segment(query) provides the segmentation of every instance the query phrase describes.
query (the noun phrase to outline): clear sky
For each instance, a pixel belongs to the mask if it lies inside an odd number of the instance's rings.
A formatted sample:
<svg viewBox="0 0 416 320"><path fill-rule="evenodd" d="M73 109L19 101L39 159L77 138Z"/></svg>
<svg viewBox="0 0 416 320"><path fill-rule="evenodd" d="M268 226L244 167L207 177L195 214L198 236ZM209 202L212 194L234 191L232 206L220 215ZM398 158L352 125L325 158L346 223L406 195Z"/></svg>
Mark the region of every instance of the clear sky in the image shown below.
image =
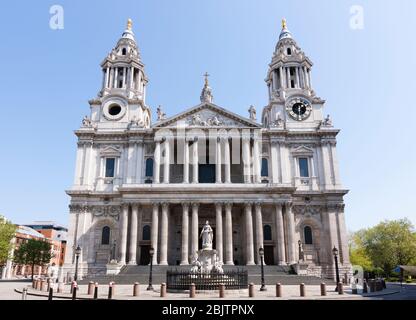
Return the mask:
<svg viewBox="0 0 416 320"><path fill-rule="evenodd" d="M267 102L267 92L264 80L281 27L281 18L286 16L289 28L300 46L314 63L312 83L318 95L326 100L326 113L331 114L335 127L343 129L337 138L341 175L344 186L352 191L345 197L347 228L353 230L374 225L381 220L408 217L416 224L416 211L412 194L416 181L416 156L415 145L416 107L412 101L416 92L416 67L415 22L416 1L346 0L283 1L273 0L178 0L126 1L80 0L28 1L17 0L0 2L0 107L1 115L0 136L0 213L17 223L28 223L34 220L53 220L67 225L69 197L64 192L73 182L77 139L72 132L80 126L83 116L89 114L88 100L96 96L102 82L99 64L114 46L125 28L127 18L133 18L133 26L150 81L147 93L147 103L155 110L160 103L169 117L197 104L203 83L203 73L208 70L215 103L247 117L247 109L252 103L259 111ZM56 3L64 8L64 30L50 29L50 7ZM361 6L363 13L363 28L353 29L350 20L355 17L350 11L353 5Z"/></svg>

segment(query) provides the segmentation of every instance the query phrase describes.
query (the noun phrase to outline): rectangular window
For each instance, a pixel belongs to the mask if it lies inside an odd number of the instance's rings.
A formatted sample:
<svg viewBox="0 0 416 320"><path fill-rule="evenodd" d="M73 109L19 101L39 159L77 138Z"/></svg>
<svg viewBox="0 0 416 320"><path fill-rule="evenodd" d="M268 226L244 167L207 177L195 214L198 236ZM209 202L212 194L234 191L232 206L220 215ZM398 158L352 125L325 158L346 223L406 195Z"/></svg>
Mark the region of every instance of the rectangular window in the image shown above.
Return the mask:
<svg viewBox="0 0 416 320"><path fill-rule="evenodd" d="M106 160L105 177L114 177L115 169L115 158L107 158Z"/></svg>
<svg viewBox="0 0 416 320"><path fill-rule="evenodd" d="M308 162L308 158L299 158L298 161L299 161L299 165L300 177L309 177L309 171Z"/></svg>

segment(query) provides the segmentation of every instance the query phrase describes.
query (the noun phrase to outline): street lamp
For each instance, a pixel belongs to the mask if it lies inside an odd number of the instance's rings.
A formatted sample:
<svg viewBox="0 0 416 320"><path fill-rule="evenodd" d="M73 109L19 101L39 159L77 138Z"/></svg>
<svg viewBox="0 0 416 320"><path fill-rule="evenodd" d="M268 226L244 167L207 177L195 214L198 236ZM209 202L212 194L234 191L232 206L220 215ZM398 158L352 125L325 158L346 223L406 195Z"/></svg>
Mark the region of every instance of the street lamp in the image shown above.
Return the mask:
<svg viewBox="0 0 416 320"><path fill-rule="evenodd" d="M334 257L335 262L336 278L336 286L335 291L338 292L338 285L340 281L339 275L338 260L338 249L334 246L333 250L332 250Z"/></svg>
<svg viewBox="0 0 416 320"><path fill-rule="evenodd" d="M152 274L153 260L153 256L155 252L154 248L152 246L149 250L150 258L150 267L149 280L149 284L147 288L147 291L152 291L154 290L152 284Z"/></svg>
<svg viewBox="0 0 416 320"><path fill-rule="evenodd" d="M81 253L81 249L82 250L80 246L78 245L76 249L75 250L76 263L75 270L74 281L77 281L78 275L78 266L79 258Z"/></svg>
<svg viewBox="0 0 416 320"><path fill-rule="evenodd" d="M267 289L265 285L264 274L264 261L263 263L264 257L264 248L262 247L259 248L259 252L261 263L261 286L260 291L267 291Z"/></svg>

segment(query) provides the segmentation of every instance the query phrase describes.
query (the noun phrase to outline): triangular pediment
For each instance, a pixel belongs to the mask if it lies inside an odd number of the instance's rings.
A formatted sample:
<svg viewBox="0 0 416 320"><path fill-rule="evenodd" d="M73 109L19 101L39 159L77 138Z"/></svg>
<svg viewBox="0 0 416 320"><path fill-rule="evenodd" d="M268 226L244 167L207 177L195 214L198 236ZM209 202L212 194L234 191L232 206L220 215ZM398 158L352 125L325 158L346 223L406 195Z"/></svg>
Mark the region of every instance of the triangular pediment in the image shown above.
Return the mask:
<svg viewBox="0 0 416 320"><path fill-rule="evenodd" d="M254 121L236 114L214 104L210 103L203 103L167 119L158 122L153 125L154 128L179 127L177 126L186 127L201 127L227 128L231 127L244 128L261 128L261 125Z"/></svg>
<svg viewBox="0 0 416 320"><path fill-rule="evenodd" d="M103 157L120 157L121 155L121 151L117 148L112 146L108 146L103 148L100 150L100 155Z"/></svg>
<svg viewBox="0 0 416 320"><path fill-rule="evenodd" d="M303 145L301 146L299 146L292 149L291 153L295 155L313 155L313 149Z"/></svg>

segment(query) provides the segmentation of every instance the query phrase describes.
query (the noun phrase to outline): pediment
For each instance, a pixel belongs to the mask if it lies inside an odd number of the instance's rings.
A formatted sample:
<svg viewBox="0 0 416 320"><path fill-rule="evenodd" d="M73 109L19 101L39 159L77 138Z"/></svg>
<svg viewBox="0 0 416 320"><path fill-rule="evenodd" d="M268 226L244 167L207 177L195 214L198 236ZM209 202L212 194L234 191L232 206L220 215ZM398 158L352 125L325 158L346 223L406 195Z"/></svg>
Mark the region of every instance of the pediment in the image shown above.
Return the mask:
<svg viewBox="0 0 416 320"><path fill-rule="evenodd" d="M209 127L218 128L227 128L231 127L244 128L261 128L261 125L250 119L243 117L211 103L204 103L187 110L179 114L164 120L160 121L152 126L155 128L178 127L182 127L211 128Z"/></svg>
<svg viewBox="0 0 416 320"><path fill-rule="evenodd" d="M291 153L295 155L313 155L313 149L305 146L299 146L293 149L292 149Z"/></svg>
<svg viewBox="0 0 416 320"><path fill-rule="evenodd" d="M103 157L120 157L121 155L121 151L117 148L112 146L108 146L103 148L100 150L100 155Z"/></svg>

